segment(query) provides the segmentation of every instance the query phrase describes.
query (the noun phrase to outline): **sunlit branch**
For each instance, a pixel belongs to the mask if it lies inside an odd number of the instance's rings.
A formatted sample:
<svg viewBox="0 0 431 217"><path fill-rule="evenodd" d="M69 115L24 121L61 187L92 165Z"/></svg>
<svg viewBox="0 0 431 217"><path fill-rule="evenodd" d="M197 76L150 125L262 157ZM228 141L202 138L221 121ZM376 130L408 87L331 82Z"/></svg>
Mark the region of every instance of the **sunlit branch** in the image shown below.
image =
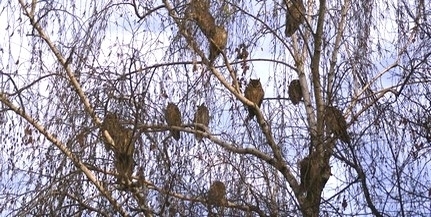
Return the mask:
<svg viewBox="0 0 431 217"><path fill-rule="evenodd" d="M4 94L0 94L0 101L15 112L17 114L23 118L32 125L43 135L51 142L56 146L83 172L86 176L95 186L108 200L123 216L128 216L127 212L118 204L116 200L114 200L109 191L104 188L102 184L90 170L85 165L77 156L73 154L69 148L68 148L52 134L33 118L25 113L24 111L10 102Z"/></svg>
<svg viewBox="0 0 431 217"><path fill-rule="evenodd" d="M198 202L202 204L207 204L208 202L206 197L198 196L187 196L183 194L178 193L165 190L161 187L157 187L154 183L144 180L141 181L148 187L148 188L159 192L165 195L167 195L186 201L194 202ZM239 209L245 211L252 211L257 213L261 216L266 216L263 211L258 208L260 207L248 205L241 205L228 201L228 203L223 206Z"/></svg>
<svg viewBox="0 0 431 217"><path fill-rule="evenodd" d="M82 170L87 177L96 187L101 193L105 195L108 200L113 206L117 210L124 216L128 216L127 212L122 208L107 190L103 187L101 183L87 167L82 163L80 159L75 156L64 144L51 134L41 125L25 113L19 108L15 106L6 99L4 95L1 96L1 101L34 126L49 140L54 144L72 160L76 166ZM75 88L81 100L84 104L85 109L91 116L99 126L102 122L97 118L91 105L89 101L73 73L71 68L67 61L58 49L50 39L45 33L43 29L38 22L36 22L34 15L31 15L27 10L25 4L23 0L19 0L20 3L25 15L28 17L31 24L37 31L39 35L47 44L58 60L65 69L70 80L70 81ZM110 137L107 131L105 129L104 133L108 139L108 141L114 141Z"/></svg>
<svg viewBox="0 0 431 217"><path fill-rule="evenodd" d="M337 57L339 54L339 52L341 45L342 38L343 36L346 23L346 17L351 6L351 1L349 0L345 0L341 10L341 19L338 25L336 38L335 41L334 46L334 50L332 51L332 55L330 59L330 65L328 74L327 91L327 99L328 103L330 99L332 102L334 99L333 92L334 88L335 74L335 68L337 61Z"/></svg>
<svg viewBox="0 0 431 217"><path fill-rule="evenodd" d="M312 83L316 105L317 113L317 124L314 114L312 105L306 105L307 117L308 122L310 127L310 132L312 136L312 140L313 146L320 149L323 148L319 140L321 140L323 129L323 118L324 102L322 96L322 89L320 81L320 61L321 57L322 47L324 20L326 12L326 0L320 0L319 9L316 32L314 36L314 50L313 55L311 58L311 63ZM317 135L320 133L321 135ZM321 152L322 150L318 151Z"/></svg>
<svg viewBox="0 0 431 217"><path fill-rule="evenodd" d="M218 139L219 138L209 137L212 141L230 151L241 154L250 154L254 155L268 163L276 168L284 175L286 179L295 191L299 190L298 184L294 176L286 164L281 153L280 149L276 143L273 137L269 127L264 117L262 112L258 106L250 101L246 97L239 93L237 91L224 77L215 67L211 66L210 69L212 72L222 84L225 87L238 99L243 103L248 106L253 106L257 112L256 116L259 124L272 151L274 155L275 159L263 154L255 149L244 149L236 148ZM188 42L197 53L203 58L203 62L207 65L210 65L208 61L202 51L200 51L193 39L188 34L185 30L180 28L181 32ZM175 13L170 3L166 0L164 0L165 5L169 12L170 16L174 19L178 26L181 26L179 20L180 18ZM186 128L184 131L188 131Z"/></svg>
<svg viewBox="0 0 431 217"><path fill-rule="evenodd" d="M396 61L384 69L372 79L369 83L365 85L362 89L356 96L352 97L352 102L349 107L348 110L349 111L356 105L361 98L360 98L365 91L370 88L371 84L373 83L379 78L385 74L393 68L398 67L399 57ZM359 112L354 115L355 116L354 120L356 120L356 118L360 116L360 114L367 110L368 108L372 106L381 98L388 92L394 92L396 86L392 87L390 87L385 89L379 90L380 94L375 97L374 100L371 101L364 106Z"/></svg>

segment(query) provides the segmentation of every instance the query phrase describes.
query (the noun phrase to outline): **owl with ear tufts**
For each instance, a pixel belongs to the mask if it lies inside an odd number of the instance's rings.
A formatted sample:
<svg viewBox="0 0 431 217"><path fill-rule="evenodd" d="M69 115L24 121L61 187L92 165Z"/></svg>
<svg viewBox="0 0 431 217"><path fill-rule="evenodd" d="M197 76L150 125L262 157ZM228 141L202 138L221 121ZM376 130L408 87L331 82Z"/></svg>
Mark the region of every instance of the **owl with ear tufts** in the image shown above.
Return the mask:
<svg viewBox="0 0 431 217"><path fill-rule="evenodd" d="M261 84L260 79L250 79L250 81L246 88L244 92L244 94L246 98L254 103L259 107L261 106L264 96L264 91ZM253 106L248 106L249 114L248 119L252 119L256 114L256 112Z"/></svg>
<svg viewBox="0 0 431 217"><path fill-rule="evenodd" d="M344 142L348 144L350 144L350 137L347 131L347 124L345 119L341 111L335 107L333 106L326 106L324 116L325 114L325 123L328 130L332 133L339 139Z"/></svg>
<svg viewBox="0 0 431 217"><path fill-rule="evenodd" d="M284 0L285 3L287 7L286 16L286 26L285 33L287 37L291 37L299 28L301 24L305 21L305 16L304 18L305 12L305 8L303 3L302 0Z"/></svg>
<svg viewBox="0 0 431 217"><path fill-rule="evenodd" d="M199 106L198 107L194 117L194 123L201 124L207 127L208 127L210 119L209 118L209 111L207 107L203 103ZM205 133L205 128L199 126L195 126L195 130L204 131ZM200 142L202 140L202 136L197 133L195 135L196 139Z"/></svg>
<svg viewBox="0 0 431 217"><path fill-rule="evenodd" d="M165 118L168 125L169 126L181 126L181 113L178 107L178 106L173 103L168 103L168 104L165 110ZM180 132L181 131L172 129L170 131L175 140L177 140L177 142L180 138Z"/></svg>
<svg viewBox="0 0 431 217"><path fill-rule="evenodd" d="M288 88L288 94L290 99L294 105L297 105L301 100L303 96L301 87L300 82L298 79L294 79L296 80L292 80Z"/></svg>

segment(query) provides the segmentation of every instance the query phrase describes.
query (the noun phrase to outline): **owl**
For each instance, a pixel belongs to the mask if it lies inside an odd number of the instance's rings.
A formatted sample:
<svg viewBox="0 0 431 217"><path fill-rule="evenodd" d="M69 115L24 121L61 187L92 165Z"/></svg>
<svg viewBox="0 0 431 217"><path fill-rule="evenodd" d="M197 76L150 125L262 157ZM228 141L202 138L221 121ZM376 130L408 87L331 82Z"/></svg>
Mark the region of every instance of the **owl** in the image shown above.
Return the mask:
<svg viewBox="0 0 431 217"><path fill-rule="evenodd" d="M210 45L210 52L209 57L210 63L213 63L217 57L225 48L227 44L227 36L228 38L227 31L221 26L216 26L211 32L209 39Z"/></svg>
<svg viewBox="0 0 431 217"><path fill-rule="evenodd" d="M320 156L315 152L307 156L299 162L300 176L300 191L303 192L319 188L319 186L323 186L327 181L331 175L331 170L330 166L326 163L319 160Z"/></svg>
<svg viewBox="0 0 431 217"><path fill-rule="evenodd" d="M345 119L341 111L335 107L331 106L326 106L324 116L325 114L325 123L328 130L332 133L339 139L344 142L350 144L350 139L349 135L347 131L347 124Z"/></svg>
<svg viewBox="0 0 431 217"><path fill-rule="evenodd" d="M120 149L123 149L129 145L132 137L131 132L130 130L130 132L122 126L117 115L113 113L107 113L101 127L102 131L106 130L109 134L112 139L113 139L115 147L106 140L104 140L106 150L111 150L115 152L116 151Z"/></svg>
<svg viewBox="0 0 431 217"><path fill-rule="evenodd" d="M181 114L179 109L178 106L173 103L168 103L168 104L165 110L165 117L166 121L169 126L181 126ZM174 138L174 139L178 141L180 138L180 131L178 130L170 130L171 133Z"/></svg>
<svg viewBox="0 0 431 217"><path fill-rule="evenodd" d="M215 28L215 20L213 16L208 12L199 12L196 17L195 19L196 23L206 37L209 38L212 36L213 29Z"/></svg>
<svg viewBox="0 0 431 217"><path fill-rule="evenodd" d="M102 123L100 132L102 135L103 140L105 144L105 148L107 151L112 150L113 150L114 147L107 141L103 135L103 131L107 130L109 134L114 141L114 138L113 138L115 134L118 130L119 125L120 126L117 115L113 113L108 113Z"/></svg>
<svg viewBox="0 0 431 217"><path fill-rule="evenodd" d="M299 162L300 174L300 178L301 184L300 182L301 191L305 191L310 185L310 177L312 164L310 164L310 158L311 157L307 156Z"/></svg>
<svg viewBox="0 0 431 217"><path fill-rule="evenodd" d="M125 153L129 153L134 151L134 146L132 141L133 135L133 131L130 129L125 128L121 126L120 130L118 131L117 132L118 138L117 138L114 140L116 144L115 151L118 152Z"/></svg>
<svg viewBox="0 0 431 217"><path fill-rule="evenodd" d="M246 88L244 92L245 97L249 100L256 104L257 104L258 107L260 107L262 103L264 95L264 91L261 85L260 80L261 79L250 79L250 81ZM249 113L249 119L253 118L256 114L254 108L251 106L248 107Z"/></svg>
<svg viewBox="0 0 431 217"><path fill-rule="evenodd" d="M224 183L220 181L216 181L211 184L208 194L208 203L211 204L220 206L226 203L226 188Z"/></svg>
<svg viewBox="0 0 431 217"><path fill-rule="evenodd" d="M105 148L114 152L114 165L119 175L118 182L122 184L126 183L125 179L129 180L132 174L133 170L134 161L133 160L134 146L134 142L132 141L133 135L133 131L122 126L119 120L117 115L113 113L108 113L102 123L102 130L107 130L109 134L114 142L114 146L113 146L105 140Z"/></svg>
<svg viewBox="0 0 431 217"><path fill-rule="evenodd" d="M305 19L304 14L305 16L305 8L303 3L302 0L290 0L290 3L286 1L288 1L289 0L284 0L287 6L286 19L286 26L285 33L287 37L291 37L299 28L299 26L303 23Z"/></svg>
<svg viewBox="0 0 431 217"><path fill-rule="evenodd" d="M210 1L208 0L192 0L190 3L191 8L192 6L193 11L200 12L208 12L210 7Z"/></svg>
<svg viewBox="0 0 431 217"><path fill-rule="evenodd" d="M191 19L195 21L198 27L199 27L206 37L211 37L211 32L215 27L215 20L211 13L210 12L210 4L209 0L193 0L190 2L189 9L189 15Z"/></svg>
<svg viewBox="0 0 431 217"><path fill-rule="evenodd" d="M300 83L300 81L296 79L294 80L292 80L288 88L288 91L289 97L293 104L296 105L299 103L303 96L302 95L302 91Z"/></svg>
<svg viewBox="0 0 431 217"><path fill-rule="evenodd" d="M205 125L207 128L209 124L209 111L207 107L202 103L198 108L195 114L194 119L194 123L197 123ZM199 142L202 140L202 136L198 134L195 134L196 138ZM195 126L195 130L205 131L205 129L201 127Z"/></svg>
<svg viewBox="0 0 431 217"><path fill-rule="evenodd" d="M133 172L134 164L133 154L134 152L134 147L135 146L131 145L127 152L123 152L119 151L114 153L115 158L114 160L114 164L118 174L118 183L123 184L127 183L126 180L130 180Z"/></svg>

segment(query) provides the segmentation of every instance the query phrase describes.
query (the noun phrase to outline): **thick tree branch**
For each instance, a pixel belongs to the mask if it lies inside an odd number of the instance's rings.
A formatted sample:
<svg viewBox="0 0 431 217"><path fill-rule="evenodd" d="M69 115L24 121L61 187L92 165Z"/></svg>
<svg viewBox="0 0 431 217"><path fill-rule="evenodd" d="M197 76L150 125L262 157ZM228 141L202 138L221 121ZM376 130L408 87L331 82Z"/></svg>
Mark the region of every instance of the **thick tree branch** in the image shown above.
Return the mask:
<svg viewBox="0 0 431 217"><path fill-rule="evenodd" d="M321 92L322 88L320 80L320 60L322 48L323 33L324 21L326 10L326 0L320 0L318 17L316 33L314 35L314 50L313 55L311 58L311 65L312 83L314 94L317 112L317 121L316 126L314 121L310 119L309 123L314 124L309 126L310 128L313 147L321 149L322 148L323 126L323 117L324 103ZM312 115L311 115L313 107L311 105L306 107L307 111L307 118L311 119ZM320 153L324 150L319 150Z"/></svg>
<svg viewBox="0 0 431 217"><path fill-rule="evenodd" d="M351 7L351 0L345 0L341 10L341 19L339 23L338 24L337 33L334 46L334 49L331 56L329 70L328 75L328 79L326 91L327 95L327 101L330 102L334 100L333 92L334 90L335 72L335 68L338 58L342 40L344 34L344 30L346 23L346 19L348 12Z"/></svg>
<svg viewBox="0 0 431 217"><path fill-rule="evenodd" d="M64 153L86 176L94 185L106 198L113 206L123 216L129 216L127 212L122 208L112 196L110 192L106 189L105 189L103 185L81 160L68 149L65 144L64 144L34 119L30 116L26 114L23 110L16 106L11 102L10 102L4 94L0 94L0 101L15 112L17 114L23 118L29 123L34 126L37 130Z"/></svg>
<svg viewBox="0 0 431 217"><path fill-rule="evenodd" d="M230 92L238 99L243 103L248 106L253 106L257 112L256 116L259 124L264 134L267 141L273 152L275 158L275 162L270 165L277 166L275 167L280 170L284 170L281 172L288 177L289 183L294 186L297 184L296 179L295 182L291 182L294 178L293 174L288 170L286 170L287 166L284 162L281 151L274 139L267 123L259 107L252 102L246 98L235 89L215 67L211 66L210 69L212 73L213 73L226 89ZM187 40L197 54L202 57L203 62L207 65L210 65L204 54L198 47L191 36L183 29L180 28L180 31ZM168 1L164 0L165 6L169 11L170 15L175 21L179 27L181 27L178 15L174 11L171 5ZM228 70L233 71L229 64L227 64Z"/></svg>
<svg viewBox="0 0 431 217"><path fill-rule="evenodd" d="M119 213L123 216L128 216L127 212L122 208L112 196L109 191L107 191L94 175L72 152L62 143L55 137L46 130L43 126L36 122L33 118L29 116L20 109L9 102L5 95L1 95L1 101L34 126L49 140L54 144L67 156L72 160L76 166L82 170L87 177L96 187L108 200ZM94 110L85 94L77 80L70 66L67 61L64 57L59 50L45 33L43 29L40 24L36 21L35 17L31 13L26 10L26 5L23 0L19 0L21 7L24 12L24 14L28 17L31 24L36 30L41 38L45 41L62 66L64 67L71 82L78 94L81 100L84 104L84 108L90 115L99 126L101 122L97 117L94 112ZM108 139L113 145L113 141L107 131L103 131L105 135Z"/></svg>

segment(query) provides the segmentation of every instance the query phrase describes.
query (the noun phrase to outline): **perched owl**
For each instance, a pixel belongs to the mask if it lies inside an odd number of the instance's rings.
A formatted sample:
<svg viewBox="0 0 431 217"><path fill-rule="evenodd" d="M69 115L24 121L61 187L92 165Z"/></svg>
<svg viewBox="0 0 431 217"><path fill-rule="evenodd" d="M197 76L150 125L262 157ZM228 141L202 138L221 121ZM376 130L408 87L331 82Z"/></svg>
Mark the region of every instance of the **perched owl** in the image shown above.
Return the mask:
<svg viewBox="0 0 431 217"><path fill-rule="evenodd" d="M300 81L296 79L294 80L292 80L288 88L288 91L289 97L293 104L296 105L300 102L303 96L302 95L302 90L301 88Z"/></svg>
<svg viewBox="0 0 431 217"><path fill-rule="evenodd" d="M306 157L299 162L300 176L300 191L303 192L323 187L331 175L331 169L329 165L323 161L319 155L315 152Z"/></svg>
<svg viewBox="0 0 431 217"><path fill-rule="evenodd" d="M117 181L121 184L123 184L127 183L126 180L130 180L133 172L134 164L133 154L134 152L134 147L135 146L131 145L127 152L118 152L114 153L115 159L114 164L116 169L119 176Z"/></svg>
<svg viewBox="0 0 431 217"><path fill-rule="evenodd" d="M227 31L221 26L217 26L212 30L211 34L212 35L208 38L210 43L210 50L209 59L211 63L213 63L217 57L225 48L227 44L227 36L228 38Z"/></svg>
<svg viewBox="0 0 431 217"><path fill-rule="evenodd" d="M105 148L108 150L116 151L118 150L127 149L127 148L131 142L132 134L131 136L131 131L123 127L119 121L118 117L116 114L112 113L108 113L105 117L104 121L102 123L101 129L103 130L107 130L112 139L113 139L115 147L114 147L106 140L104 140L105 144Z"/></svg>
<svg viewBox="0 0 431 217"><path fill-rule="evenodd" d="M312 166L311 168L312 164L310 164L310 158L311 157L307 156L299 162L300 174L300 178L301 184L300 182L301 191L305 191L310 185L311 179L310 181L310 177Z"/></svg>
<svg viewBox="0 0 431 217"><path fill-rule="evenodd" d="M190 3L191 8L192 6L193 11L200 12L209 12L210 5L210 1L208 0L192 0Z"/></svg>
<svg viewBox="0 0 431 217"><path fill-rule="evenodd" d="M215 27L215 20L213 16L211 14L209 8L210 8L210 4L209 0L193 0L190 2L189 9L189 15L191 19L195 21L198 27L199 27L206 37L211 37L211 32Z"/></svg>
<svg viewBox="0 0 431 217"><path fill-rule="evenodd" d="M211 184L208 194L208 203L211 204L220 206L225 204L226 202L226 188L224 183L220 181L216 181Z"/></svg>
<svg viewBox="0 0 431 217"><path fill-rule="evenodd" d="M195 114L194 118L194 122L197 123L205 125L207 128L209 124L209 111L207 107L202 103L198 108ZM201 127L195 126L195 130L205 131L205 129ZM202 136L197 134L195 135L197 140L200 141L202 140Z"/></svg>
<svg viewBox="0 0 431 217"><path fill-rule="evenodd" d="M285 33L287 37L291 36L298 30L300 25L305 21L305 16L304 18L305 12L305 8L303 3L302 0L290 0L290 2L287 1L289 0L284 0L287 6L286 19L286 26Z"/></svg>
<svg viewBox="0 0 431 217"><path fill-rule="evenodd" d="M117 115L113 113L108 113L102 123L100 132L102 135L103 140L105 144L105 148L107 151L112 150L113 150L114 147L107 141L103 135L103 131L107 130L109 134L114 141L115 144L115 138L114 140L115 135L116 134L114 133L119 131L120 124Z"/></svg>
<svg viewBox="0 0 431 217"><path fill-rule="evenodd" d="M133 138L133 131L130 129L126 129L128 128L121 127L121 130L117 132L118 138L115 142L116 142L116 146L115 151L118 152L125 153L129 153L132 149L132 153L134 149L132 138Z"/></svg>
<svg viewBox="0 0 431 217"><path fill-rule="evenodd" d="M249 100L256 104L257 104L258 107L260 107L262 103L264 95L264 91L261 85L260 80L261 79L250 79L250 81L246 88L244 92L245 97ZM249 106L248 108L249 112L249 119L253 118L256 114L253 107Z"/></svg>
<svg viewBox="0 0 431 217"><path fill-rule="evenodd" d="M207 38L210 38L212 35L213 30L216 26L214 17L208 12L200 12L195 19L196 22L198 26Z"/></svg>
<svg viewBox="0 0 431 217"><path fill-rule="evenodd" d="M169 126L181 126L181 114L179 109L178 106L173 103L168 103L168 104L165 111L165 117L166 121ZM178 141L180 138L180 131L178 130L171 130L171 134L173 135L174 139Z"/></svg>
<svg viewBox="0 0 431 217"><path fill-rule="evenodd" d="M134 163L133 158L134 149L135 149L133 140L133 131L122 126L116 114L108 113L105 118L102 124L102 130L107 130L114 142L114 146L113 146L105 140L105 148L114 152L114 164L118 174L119 174L118 182L122 184L126 183L125 179L129 180L133 172L133 167Z"/></svg>
<svg viewBox="0 0 431 217"><path fill-rule="evenodd" d="M211 37L212 30L216 27L215 20L214 18L209 11L209 2L207 6L207 4L201 0L195 1L195 3L193 7L192 17L195 21L197 26L198 26L207 38Z"/></svg>
<svg viewBox="0 0 431 217"><path fill-rule="evenodd" d="M347 124L345 119L341 111L335 107L331 106L326 106L325 109L325 121L327 129L337 137L337 138L346 143L350 143L350 138L347 131Z"/></svg>

